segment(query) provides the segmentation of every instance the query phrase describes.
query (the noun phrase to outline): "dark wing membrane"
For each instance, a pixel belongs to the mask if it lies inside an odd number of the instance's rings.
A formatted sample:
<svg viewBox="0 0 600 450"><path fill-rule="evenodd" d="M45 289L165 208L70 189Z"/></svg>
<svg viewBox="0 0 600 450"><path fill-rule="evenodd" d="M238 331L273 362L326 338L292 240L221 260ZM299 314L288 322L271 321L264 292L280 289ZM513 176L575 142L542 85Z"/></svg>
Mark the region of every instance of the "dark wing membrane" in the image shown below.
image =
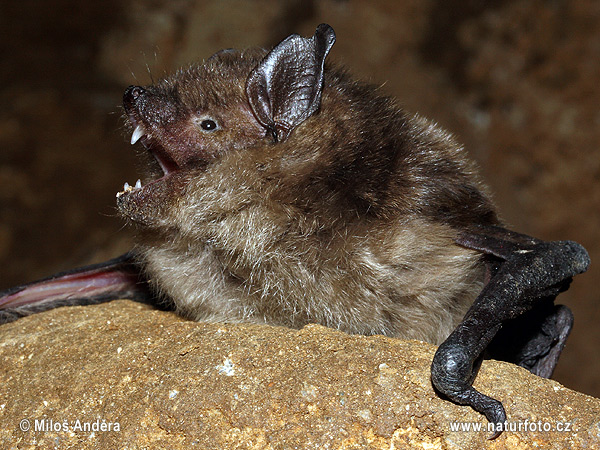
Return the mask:
<svg viewBox="0 0 600 450"><path fill-rule="evenodd" d="M550 376L559 356L572 325L572 316L568 308L554 304L555 296L567 289L572 277L585 271L590 261L586 249L572 241L547 242L494 226L479 226L462 232L456 240L458 245L479 251L497 260L491 262L491 277L457 328L438 348L432 364L432 380L435 387L452 400L460 404L469 405L486 416L491 423L505 422L506 418L505 410L500 402L477 391L471 385L477 370L478 362L486 348L496 355L514 362L542 376ZM497 334L503 328L504 335ZM494 339L494 345L488 347Z"/></svg>

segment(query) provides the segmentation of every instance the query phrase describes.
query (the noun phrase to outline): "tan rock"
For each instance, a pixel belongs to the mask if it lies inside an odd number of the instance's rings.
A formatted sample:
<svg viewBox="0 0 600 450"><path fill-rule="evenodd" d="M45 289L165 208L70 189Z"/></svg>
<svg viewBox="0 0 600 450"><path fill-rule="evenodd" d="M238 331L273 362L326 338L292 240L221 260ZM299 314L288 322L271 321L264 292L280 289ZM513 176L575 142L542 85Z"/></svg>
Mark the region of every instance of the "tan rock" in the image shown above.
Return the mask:
<svg viewBox="0 0 600 450"><path fill-rule="evenodd" d="M498 439L489 442L485 419L467 407L458 406L437 397L429 380L429 365L435 349L432 345L380 337L351 336L316 325L297 330L266 326L193 323L127 300L97 306L64 308L31 316L0 328L0 447L4 449L56 448L283 449L405 449L600 448L600 400L570 390L553 381L541 379L514 365L492 361L484 362L475 386L501 400L507 409L510 425L523 430L503 433ZM481 426L483 431L452 431L451 426ZM539 426L553 427L568 426L568 432L539 431Z"/></svg>

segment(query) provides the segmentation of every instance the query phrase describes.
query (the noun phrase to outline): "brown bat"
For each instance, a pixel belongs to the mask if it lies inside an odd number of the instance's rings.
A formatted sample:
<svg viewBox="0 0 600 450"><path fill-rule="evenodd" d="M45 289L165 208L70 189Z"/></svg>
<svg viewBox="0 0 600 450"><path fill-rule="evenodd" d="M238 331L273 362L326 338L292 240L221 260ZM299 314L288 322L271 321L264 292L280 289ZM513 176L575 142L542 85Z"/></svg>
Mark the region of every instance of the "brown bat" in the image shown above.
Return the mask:
<svg viewBox="0 0 600 450"><path fill-rule="evenodd" d="M476 391L471 384L483 355L509 360L549 378L573 323L567 307L553 305L556 295L567 288L573 276L586 270L590 260L585 250L573 241L546 242L504 229L474 167L452 136L427 120L404 111L372 86L353 80L344 70L324 64L335 39L333 28L322 23L311 39L292 34L269 52L261 49L220 51L201 65L194 65L149 87L129 86L124 95L124 108L132 130L131 144L142 143L151 167L146 178L116 194L119 212L139 230L135 251L106 263L75 270L5 292L1 300L5 320L68 303L83 304L119 298L166 300L180 314L192 320L263 323L297 328L315 322L350 333L417 339L440 345L432 363L432 381L437 390L457 403L470 405L496 424L507 418L501 403Z"/></svg>

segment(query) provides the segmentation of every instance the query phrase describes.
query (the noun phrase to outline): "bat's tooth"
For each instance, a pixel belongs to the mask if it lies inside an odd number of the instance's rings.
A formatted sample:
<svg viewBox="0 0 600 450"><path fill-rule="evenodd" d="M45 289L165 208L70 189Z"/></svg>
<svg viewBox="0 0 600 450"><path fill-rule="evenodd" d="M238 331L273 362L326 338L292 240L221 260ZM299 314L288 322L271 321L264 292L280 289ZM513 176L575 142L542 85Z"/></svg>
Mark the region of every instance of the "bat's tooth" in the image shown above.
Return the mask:
<svg viewBox="0 0 600 450"><path fill-rule="evenodd" d="M117 198L124 194L128 192L131 192L134 188L131 187L128 182L125 182L123 186L123 191L118 192L116 195L117 195ZM137 183L136 182L136 187L142 187L141 186L141 182L139 179Z"/></svg>
<svg viewBox="0 0 600 450"><path fill-rule="evenodd" d="M138 189L142 187L141 181L142 180L138 179L135 185L135 188Z"/></svg>
<svg viewBox="0 0 600 450"><path fill-rule="evenodd" d="M132 136L131 137L131 143L132 145L136 143L144 134L144 131L141 125L138 125L133 132Z"/></svg>

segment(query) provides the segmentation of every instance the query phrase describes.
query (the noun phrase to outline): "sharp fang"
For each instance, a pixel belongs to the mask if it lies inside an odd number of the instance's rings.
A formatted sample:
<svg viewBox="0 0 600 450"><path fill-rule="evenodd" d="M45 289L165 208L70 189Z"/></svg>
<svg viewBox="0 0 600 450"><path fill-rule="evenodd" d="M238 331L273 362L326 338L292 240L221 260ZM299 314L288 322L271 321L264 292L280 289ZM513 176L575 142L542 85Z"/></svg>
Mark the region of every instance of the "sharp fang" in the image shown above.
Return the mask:
<svg viewBox="0 0 600 450"><path fill-rule="evenodd" d="M123 186L123 191L121 191L116 194L117 198L126 193L130 192L134 190L134 188L130 186L128 182L125 182ZM141 187L141 182L142 181L138 180L135 186L136 188Z"/></svg>
<svg viewBox="0 0 600 450"><path fill-rule="evenodd" d="M144 131L141 125L138 125L133 132L132 136L131 137L131 143L132 145L136 143L144 134Z"/></svg>
<svg viewBox="0 0 600 450"><path fill-rule="evenodd" d="M141 189L142 187L141 181L142 180L138 179L134 187L130 186L128 182L125 182L123 186L123 191L117 193L117 197L119 197L124 194L132 191L135 189Z"/></svg>

